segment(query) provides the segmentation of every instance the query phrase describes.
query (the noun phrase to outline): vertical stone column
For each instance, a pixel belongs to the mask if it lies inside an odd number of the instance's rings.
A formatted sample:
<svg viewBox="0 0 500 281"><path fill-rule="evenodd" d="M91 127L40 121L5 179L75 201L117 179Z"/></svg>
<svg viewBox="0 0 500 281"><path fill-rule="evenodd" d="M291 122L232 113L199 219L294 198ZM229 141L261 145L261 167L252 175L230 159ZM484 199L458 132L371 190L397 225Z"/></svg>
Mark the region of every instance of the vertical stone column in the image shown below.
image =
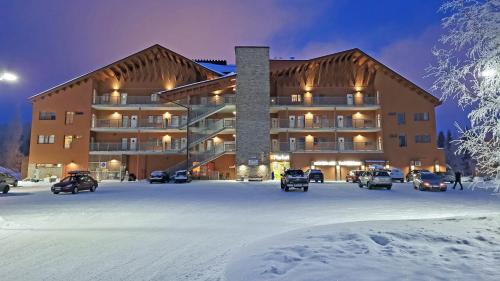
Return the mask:
<svg viewBox="0 0 500 281"><path fill-rule="evenodd" d="M269 179L270 127L270 93L269 60L269 47L252 47L242 46L235 48L237 73L236 90L236 156L237 178L249 178L260 177L264 179Z"/></svg>

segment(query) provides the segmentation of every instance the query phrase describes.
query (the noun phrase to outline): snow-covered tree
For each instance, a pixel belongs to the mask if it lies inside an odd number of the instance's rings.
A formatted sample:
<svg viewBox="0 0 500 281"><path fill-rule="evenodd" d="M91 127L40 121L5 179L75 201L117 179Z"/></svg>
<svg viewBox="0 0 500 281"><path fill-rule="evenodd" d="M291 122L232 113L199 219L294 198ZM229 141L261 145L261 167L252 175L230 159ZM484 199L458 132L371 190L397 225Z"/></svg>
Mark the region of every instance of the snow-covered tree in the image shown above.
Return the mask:
<svg viewBox="0 0 500 281"><path fill-rule="evenodd" d="M470 123L470 129L463 129L456 123L460 136L456 141L458 145L457 153L462 154L468 153L475 161L479 169L486 174L492 174L496 172L500 162L500 0L449 0L442 5L439 11L446 14L442 21L444 33L439 40L440 46L433 49L433 53L437 59L437 63L427 69L429 75L435 78L432 90L441 92L442 100L453 98L457 99L459 105L470 112L468 116Z"/></svg>

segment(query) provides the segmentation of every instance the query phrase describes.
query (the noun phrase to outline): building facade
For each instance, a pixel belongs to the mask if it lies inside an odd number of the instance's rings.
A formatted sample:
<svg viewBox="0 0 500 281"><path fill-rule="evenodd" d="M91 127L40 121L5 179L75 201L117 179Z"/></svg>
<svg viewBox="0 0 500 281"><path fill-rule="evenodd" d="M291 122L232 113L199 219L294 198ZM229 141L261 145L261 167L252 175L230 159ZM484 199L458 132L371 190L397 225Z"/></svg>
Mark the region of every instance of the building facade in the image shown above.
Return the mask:
<svg viewBox="0 0 500 281"><path fill-rule="evenodd" d="M190 169L196 177L203 179L270 178L272 173L277 177L286 168L321 168L327 179L343 180L351 169L366 169L374 165L400 168L407 173L411 169L427 169L433 171L443 171L445 167L444 152L436 147L435 107L440 104L438 99L358 49L354 49L308 60L270 60L268 47L235 47L236 69L226 71L207 63L197 63L157 44L144 50L97 70L69 81L32 97L33 113L28 175L33 178L61 177L71 170L89 170L99 179L121 179L127 172L144 179L152 170L165 170Z"/></svg>

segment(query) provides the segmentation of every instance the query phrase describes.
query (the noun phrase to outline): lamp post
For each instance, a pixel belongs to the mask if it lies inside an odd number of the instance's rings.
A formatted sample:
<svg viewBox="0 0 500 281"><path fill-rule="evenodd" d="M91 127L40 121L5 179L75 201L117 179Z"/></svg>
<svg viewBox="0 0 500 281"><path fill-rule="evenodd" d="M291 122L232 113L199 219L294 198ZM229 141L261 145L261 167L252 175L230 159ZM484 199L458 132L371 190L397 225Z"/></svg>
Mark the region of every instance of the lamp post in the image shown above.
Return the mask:
<svg viewBox="0 0 500 281"><path fill-rule="evenodd" d="M13 74L15 73L6 72L2 72L1 74L0 72L0 82L15 83L18 79L17 75Z"/></svg>

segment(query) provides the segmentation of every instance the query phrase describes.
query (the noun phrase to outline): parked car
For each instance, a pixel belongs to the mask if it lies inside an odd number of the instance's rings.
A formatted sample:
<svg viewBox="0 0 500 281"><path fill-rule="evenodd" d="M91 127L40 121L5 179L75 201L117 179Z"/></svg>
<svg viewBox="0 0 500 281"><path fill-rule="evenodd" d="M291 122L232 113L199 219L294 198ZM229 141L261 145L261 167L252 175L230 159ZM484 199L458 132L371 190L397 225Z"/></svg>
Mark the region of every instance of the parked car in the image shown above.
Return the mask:
<svg viewBox="0 0 500 281"><path fill-rule="evenodd" d="M354 183L359 182L359 176L365 171L361 170L350 170L346 177L346 182L350 182Z"/></svg>
<svg viewBox="0 0 500 281"><path fill-rule="evenodd" d="M453 184L455 180L455 176L454 173L446 172L436 172L435 174L439 176L443 181L444 182L452 183Z"/></svg>
<svg viewBox="0 0 500 281"><path fill-rule="evenodd" d="M406 181L409 182L413 182L414 179L417 174L423 172L430 172L430 171L423 169L419 170L411 170L406 176Z"/></svg>
<svg viewBox="0 0 500 281"><path fill-rule="evenodd" d="M381 170L376 170L374 171L369 171L365 172L359 177L359 181L358 184L361 189L365 185L368 189L372 189L374 187L384 187L388 189L389 191L392 187L392 180L388 172Z"/></svg>
<svg viewBox="0 0 500 281"><path fill-rule="evenodd" d="M321 170L317 169L308 169L305 174L308 179L309 182L314 181L317 183L318 182L324 183L324 176Z"/></svg>
<svg viewBox="0 0 500 281"><path fill-rule="evenodd" d="M13 176L7 173L0 173L0 181L4 181L7 184L11 186L17 187L18 185L18 180Z"/></svg>
<svg viewBox="0 0 500 281"><path fill-rule="evenodd" d="M184 183L189 182L191 181L191 177L190 173L185 170L178 170L180 171L176 171L173 177L174 183Z"/></svg>
<svg viewBox="0 0 500 281"><path fill-rule="evenodd" d="M52 185L51 190L54 194L58 194L61 192L70 192L75 194L82 190L88 190L92 192L95 192L98 186L97 181L91 177L87 171L73 171L69 172L69 176L65 177L58 183Z"/></svg>
<svg viewBox="0 0 500 281"><path fill-rule="evenodd" d="M5 181L1 180L0 181L0 190L1 190L3 194L7 194L8 193L10 189L9 184L8 185Z"/></svg>
<svg viewBox="0 0 500 281"><path fill-rule="evenodd" d="M150 174L149 181L151 184L157 182L161 183L165 183L169 182L170 178L167 172L161 171L154 171Z"/></svg>
<svg viewBox="0 0 500 281"><path fill-rule="evenodd" d="M430 191L446 191L447 187L440 176L430 172L421 172L415 176L413 183L415 189L419 189L421 191L429 190Z"/></svg>
<svg viewBox="0 0 500 281"><path fill-rule="evenodd" d="M284 191L288 192L290 188L296 188L303 189L304 192L308 192L309 182L308 178L301 169L287 169L281 176L281 187Z"/></svg>
<svg viewBox="0 0 500 281"><path fill-rule="evenodd" d="M394 168L390 169L384 170L388 172L390 176L392 181L398 181L402 183L404 182L404 173L399 169L397 168Z"/></svg>

